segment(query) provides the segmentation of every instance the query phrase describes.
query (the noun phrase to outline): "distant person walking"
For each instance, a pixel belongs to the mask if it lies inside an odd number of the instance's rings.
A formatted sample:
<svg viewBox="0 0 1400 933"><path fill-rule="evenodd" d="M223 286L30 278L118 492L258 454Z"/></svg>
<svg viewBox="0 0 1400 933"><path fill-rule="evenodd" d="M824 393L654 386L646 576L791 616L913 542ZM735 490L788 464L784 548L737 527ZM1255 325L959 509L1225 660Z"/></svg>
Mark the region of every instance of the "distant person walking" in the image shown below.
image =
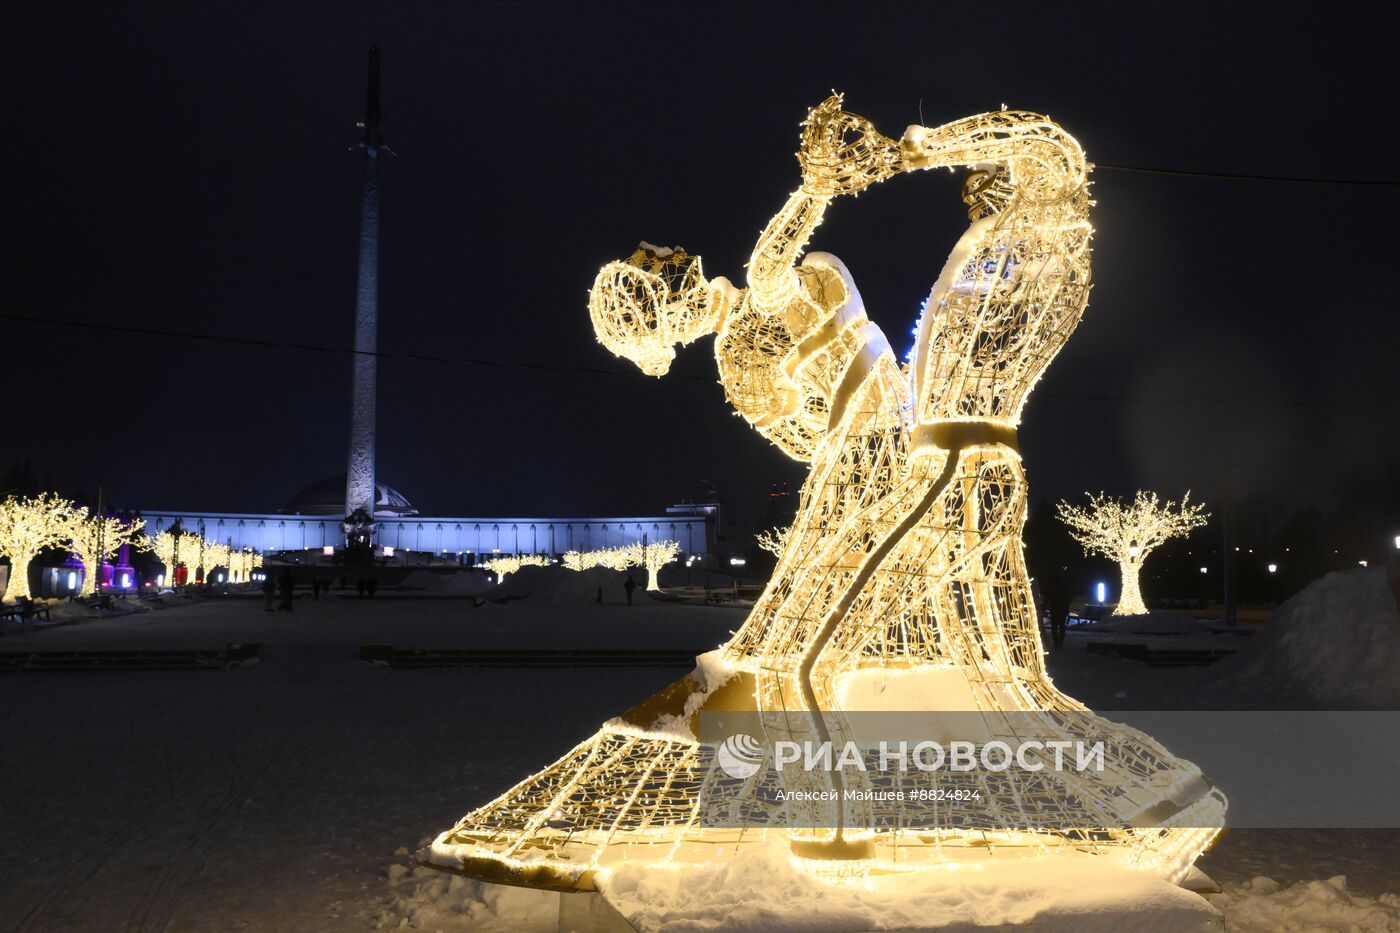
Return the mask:
<svg viewBox="0 0 1400 933"><path fill-rule="evenodd" d="M371 576L366 579L366 589L368 598L373 599L379 584L377 577Z"/></svg>
<svg viewBox="0 0 1400 933"><path fill-rule="evenodd" d="M366 585L365 577L361 576L356 579L356 589L358 598L362 599L365 597Z"/></svg>
<svg viewBox="0 0 1400 933"><path fill-rule="evenodd" d="M264 605L265 611L270 612L274 611L275 606L276 586L276 582L270 574L264 574L262 584L262 590L264 597Z"/></svg>
<svg viewBox="0 0 1400 933"><path fill-rule="evenodd" d="M634 592L636 588L636 584L630 574L628 574L624 586L626 593L627 605L632 607Z"/></svg>
<svg viewBox="0 0 1400 933"><path fill-rule="evenodd" d="M596 600L599 604L603 603L603 587L600 585L597 587Z"/></svg>
<svg viewBox="0 0 1400 933"><path fill-rule="evenodd" d="M312 585L313 601L319 601L323 586L322 582L318 575L315 575L312 580Z"/></svg>
<svg viewBox="0 0 1400 933"><path fill-rule="evenodd" d="M290 569L285 569L279 579L279 590L280 596L279 611L293 611L293 605L295 585L295 579Z"/></svg>

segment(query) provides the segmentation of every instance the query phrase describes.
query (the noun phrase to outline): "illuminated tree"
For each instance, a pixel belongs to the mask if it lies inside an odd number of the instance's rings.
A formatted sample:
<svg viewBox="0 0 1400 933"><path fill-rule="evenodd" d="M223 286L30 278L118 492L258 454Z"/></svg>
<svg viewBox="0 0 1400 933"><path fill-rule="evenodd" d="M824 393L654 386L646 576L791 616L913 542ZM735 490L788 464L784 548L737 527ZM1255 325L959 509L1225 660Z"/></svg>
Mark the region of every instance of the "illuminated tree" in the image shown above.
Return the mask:
<svg viewBox="0 0 1400 933"><path fill-rule="evenodd" d="M566 569L577 572L581 572L597 565L597 552L593 551L586 552L570 551L564 554L562 564Z"/></svg>
<svg viewBox="0 0 1400 933"><path fill-rule="evenodd" d="M549 566L553 563L549 558L542 555L518 555L497 557L487 561L484 566L490 571L497 574L499 583L503 583L507 575L527 566L535 566L542 567Z"/></svg>
<svg viewBox="0 0 1400 933"><path fill-rule="evenodd" d="M1148 610L1141 597L1139 581L1141 567L1149 553L1169 539L1188 536L1191 531L1205 525L1209 516L1202 504L1189 504L1189 490L1178 505L1171 502L1160 503L1155 493L1138 491L1133 501L1127 503L1102 493L1091 497L1088 506L1074 506L1062 501L1058 505L1059 518L1069 527L1070 535L1090 554L1099 554L1118 562L1121 574L1120 598L1114 614L1127 616L1146 614Z"/></svg>
<svg viewBox="0 0 1400 933"><path fill-rule="evenodd" d="M191 584L198 581L197 571L199 567L204 541L200 535L192 532L184 532L177 537L175 559L176 565L183 565L186 570L186 581ZM172 568L171 585L175 580L175 570Z"/></svg>
<svg viewBox="0 0 1400 933"><path fill-rule="evenodd" d="M0 555L10 558L10 571L5 590L0 593L0 598L13 600L31 596L28 580L30 563L43 549L68 543L74 524L86 516L86 511L53 494L45 493L35 497L9 497L0 503Z"/></svg>
<svg viewBox="0 0 1400 933"><path fill-rule="evenodd" d="M169 531L161 531L153 536L146 534L141 541L142 549L154 554L165 567L164 582L166 586L174 587L176 578L177 536Z"/></svg>
<svg viewBox="0 0 1400 933"><path fill-rule="evenodd" d="M699 256L647 247L602 270L588 303L599 341L653 376L667 371L674 347L715 332L715 359L727 400L761 435L810 469L772 577L741 627L686 678L602 727L554 762L469 813L422 853L432 863L486 880L587 891L621 862L648 859L676 864L729 858L745 847L783 838L797 864L825 877L936 869L995 856L1105 857L1178 881L1222 826L1226 800L1198 769L1135 729L1097 717L1055 687L1047 673L1021 544L1028 491L1016 433L1028 395L1078 325L1090 292L1089 165L1078 142L1043 114L1002 109L887 139L834 96L808 112L798 154L803 179L758 238L746 268L746 288L703 276ZM870 675L902 679L905 690L868 692L859 709L894 709L915 690L940 710L972 710L999 741L1018 742L1019 728L1069 743L1090 730L1106 737L1103 769L1073 776L1014 768L928 827L907 818L918 773L850 775L855 787L889 794L850 798L841 772L758 771L735 788L743 829L705 821L701 809L726 779L695 727L704 711L754 711L766 740L838 746L852 739L843 686ZM831 205L893 175L933 168L964 169L962 199L971 220L932 287L906 370L867 314L851 274L835 256L805 249ZM958 823L980 814L995 828L969 833Z"/></svg>
<svg viewBox="0 0 1400 933"><path fill-rule="evenodd" d="M776 557L781 557L784 550L789 529L775 528L760 532L755 536L758 546L763 550L771 553Z"/></svg>
<svg viewBox="0 0 1400 933"><path fill-rule="evenodd" d="M233 551L225 544L210 541L206 539L201 557L201 573L204 580L208 581L216 568L222 566L229 568Z"/></svg>
<svg viewBox="0 0 1400 933"><path fill-rule="evenodd" d="M84 597L92 595L97 589L103 566L116 556L121 547L130 544L139 544L144 535L139 535L145 520L137 519L131 521L111 517L87 515L86 510L76 511L69 537L69 547L85 569L79 596Z"/></svg>
<svg viewBox="0 0 1400 933"><path fill-rule="evenodd" d="M261 555L248 549L231 550L228 556L229 582L248 582L252 571L261 564Z"/></svg>
<svg viewBox="0 0 1400 933"><path fill-rule="evenodd" d="M677 558L679 551L679 544L675 541L661 541L643 545L637 544L628 548L631 565L645 567L648 577L647 590L660 592L658 577L660 569Z"/></svg>

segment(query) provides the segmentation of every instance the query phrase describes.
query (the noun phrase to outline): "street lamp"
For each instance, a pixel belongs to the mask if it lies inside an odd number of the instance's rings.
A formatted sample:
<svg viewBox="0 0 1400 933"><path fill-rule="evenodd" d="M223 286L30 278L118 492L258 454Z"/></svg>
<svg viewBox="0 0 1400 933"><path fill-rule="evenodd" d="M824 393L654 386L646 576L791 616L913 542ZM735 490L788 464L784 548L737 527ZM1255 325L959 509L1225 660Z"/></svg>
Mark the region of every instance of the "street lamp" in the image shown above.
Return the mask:
<svg viewBox="0 0 1400 933"><path fill-rule="evenodd" d="M1278 566L1276 563L1271 563L1267 565L1267 569L1270 574L1274 574L1277 572Z"/></svg>

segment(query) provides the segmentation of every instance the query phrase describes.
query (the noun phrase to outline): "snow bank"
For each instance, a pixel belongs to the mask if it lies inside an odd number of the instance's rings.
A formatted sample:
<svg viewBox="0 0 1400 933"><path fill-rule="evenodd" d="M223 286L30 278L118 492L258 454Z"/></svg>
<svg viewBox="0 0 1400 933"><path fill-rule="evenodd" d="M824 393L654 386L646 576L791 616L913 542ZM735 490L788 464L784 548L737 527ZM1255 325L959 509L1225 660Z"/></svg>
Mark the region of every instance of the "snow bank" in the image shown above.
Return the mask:
<svg viewBox="0 0 1400 933"><path fill-rule="evenodd" d="M1386 894L1374 899L1348 892L1345 876L1336 876L1327 880L1298 883L1286 889L1268 877L1257 877L1248 883L1225 886L1223 893L1207 896L1212 905L1223 913L1227 929L1233 933L1277 933L1281 931L1308 931L1346 933L1365 931L1400 931L1400 895Z"/></svg>
<svg viewBox="0 0 1400 933"><path fill-rule="evenodd" d="M624 586L627 573L598 567L582 571L572 571L559 566L544 567L523 567L518 571L507 576L506 582L493 588L492 594L521 598L528 596L533 600L560 603L596 602L598 590L602 587L604 602L618 603L626 601ZM646 570L635 567L631 572L637 585L633 598L640 598L646 585Z"/></svg>
<svg viewBox="0 0 1400 933"><path fill-rule="evenodd" d="M492 588L485 574L474 570L458 571L444 574L423 570L415 570L406 577L400 585L402 590L420 590L434 595L453 596L479 595Z"/></svg>
<svg viewBox="0 0 1400 933"><path fill-rule="evenodd" d="M430 868L393 865L386 870L391 893L387 905L374 921L377 929L471 930L486 933L557 933L559 917L559 894L480 882Z"/></svg>
<svg viewBox="0 0 1400 933"><path fill-rule="evenodd" d="M1274 611L1260 634L1244 650L1221 664L1219 673L1269 691L1306 699L1323 706L1400 709L1400 615L1382 568L1359 568L1330 573L1305 588Z"/></svg>
<svg viewBox="0 0 1400 933"><path fill-rule="evenodd" d="M753 848L722 864L680 867L623 865L599 880L606 898L642 933L852 933L874 930L932 930L1002 924L1033 924L1038 931L1195 930L1219 929L1217 912L1196 895L1158 879L1090 857L1022 859L976 863L958 869L878 877L863 885L833 885L818 881L794 869L783 844Z"/></svg>
<svg viewBox="0 0 1400 933"><path fill-rule="evenodd" d="M1086 634L1094 634L1110 632L1118 633L1172 635L1181 634L1208 634L1222 628L1218 620L1200 620L1185 612L1157 610L1144 615L1128 616L1111 616L1104 621L1076 626L1076 631Z"/></svg>
<svg viewBox="0 0 1400 933"><path fill-rule="evenodd" d="M681 866L628 864L598 875L603 897L642 933L860 933L877 930L966 930L973 926L1028 924L1038 931L1073 933L1219 931L1219 913L1201 897L1160 880L1095 857L1054 857L991 861L936 872L883 876L864 884L828 884L794 869L784 843L752 848L723 863ZM392 894L375 922L379 929L460 929L554 933L559 919L559 894L483 883L425 868L396 865L387 870Z"/></svg>

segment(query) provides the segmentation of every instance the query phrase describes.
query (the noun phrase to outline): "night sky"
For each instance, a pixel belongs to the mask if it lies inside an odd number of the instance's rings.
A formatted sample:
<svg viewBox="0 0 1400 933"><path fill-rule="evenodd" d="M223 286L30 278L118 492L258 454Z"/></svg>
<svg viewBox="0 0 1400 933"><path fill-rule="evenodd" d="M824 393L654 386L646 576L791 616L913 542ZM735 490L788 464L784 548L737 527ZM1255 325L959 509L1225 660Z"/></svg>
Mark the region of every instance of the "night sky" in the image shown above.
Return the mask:
<svg viewBox="0 0 1400 933"><path fill-rule="evenodd" d="M1016 4L568 4L29 5L6 28L4 313L346 348L352 339L361 156L355 152L368 45L382 47L385 138L398 154L382 167L381 351L611 370L617 375L390 360L380 363L379 474L429 515L647 515L714 482L739 520L757 524L769 485L804 473L731 414L715 380L709 341L687 349L666 379L651 381L594 341L585 296L597 267L647 239L701 253L707 273L738 279L758 231L798 183L797 124L833 87L888 135L1006 105L1050 113L1101 163L1211 172L1396 179L1394 16L1379 5L1291 7ZM1095 289L1083 324L1032 397L1021 433L1034 499L1148 487L1174 497L1189 487L1210 502L1232 460L1245 493L1293 503L1319 500L1342 478L1400 463L1395 264L1400 189L1272 183L1134 174L1096 171ZM68 496L105 488L111 502L145 508L274 511L302 486L345 469L349 356L0 321L7 414L0 468L22 460ZM835 204L811 247L839 254L853 272L870 312L902 354L923 299L967 220L955 175L921 172Z"/></svg>

